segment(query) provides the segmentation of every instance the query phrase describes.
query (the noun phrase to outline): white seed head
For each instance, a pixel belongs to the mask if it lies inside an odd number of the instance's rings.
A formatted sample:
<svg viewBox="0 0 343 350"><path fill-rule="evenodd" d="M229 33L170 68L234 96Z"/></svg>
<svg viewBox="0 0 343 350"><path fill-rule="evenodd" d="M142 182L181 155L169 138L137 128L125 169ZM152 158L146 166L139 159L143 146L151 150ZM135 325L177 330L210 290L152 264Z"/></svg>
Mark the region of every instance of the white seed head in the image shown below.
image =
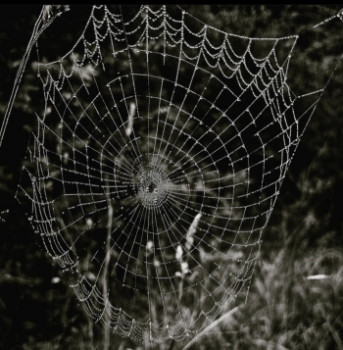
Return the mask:
<svg viewBox="0 0 343 350"><path fill-rule="evenodd" d="M175 257L178 261L182 261L183 252L182 247L181 245L178 245L176 250Z"/></svg>
<svg viewBox="0 0 343 350"><path fill-rule="evenodd" d="M153 250L154 248L154 242L150 240L147 242L146 249L150 254Z"/></svg>
<svg viewBox="0 0 343 350"><path fill-rule="evenodd" d="M183 262L181 263L181 267L182 273L183 275L188 273L190 272L188 263L187 262Z"/></svg>
<svg viewBox="0 0 343 350"><path fill-rule="evenodd" d="M60 282L61 281L60 277L53 277L51 281L52 284L56 284Z"/></svg>

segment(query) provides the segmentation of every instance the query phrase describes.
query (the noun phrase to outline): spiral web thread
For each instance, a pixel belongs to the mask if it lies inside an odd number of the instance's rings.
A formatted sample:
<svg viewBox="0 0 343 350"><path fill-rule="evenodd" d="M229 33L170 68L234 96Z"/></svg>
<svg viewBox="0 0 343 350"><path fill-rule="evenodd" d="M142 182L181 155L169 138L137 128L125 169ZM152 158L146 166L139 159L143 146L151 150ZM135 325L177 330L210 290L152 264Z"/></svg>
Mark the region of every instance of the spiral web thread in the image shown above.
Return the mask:
<svg viewBox="0 0 343 350"><path fill-rule="evenodd" d="M72 49L58 61L38 64L38 77L42 85L44 100L43 113L37 113L37 125L24 174L22 189L32 208L31 222L49 255L73 279L72 288L92 318L137 343L191 337L230 307L238 295L247 295L261 243L261 236L271 214L286 172L300 139L321 95L322 90L300 96L291 91L286 81L288 67L298 36L264 39L247 37L226 33L204 24L178 7L141 6L136 13L123 7L94 6L83 33ZM24 191L26 181L31 184L32 191Z"/></svg>

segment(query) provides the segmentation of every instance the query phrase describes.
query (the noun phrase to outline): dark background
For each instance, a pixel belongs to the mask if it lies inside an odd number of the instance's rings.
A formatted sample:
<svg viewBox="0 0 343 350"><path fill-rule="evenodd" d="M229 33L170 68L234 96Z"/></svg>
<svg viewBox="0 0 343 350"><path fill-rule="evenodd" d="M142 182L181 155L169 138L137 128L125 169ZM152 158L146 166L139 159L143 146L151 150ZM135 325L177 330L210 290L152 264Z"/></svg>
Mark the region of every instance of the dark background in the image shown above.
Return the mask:
<svg viewBox="0 0 343 350"><path fill-rule="evenodd" d="M246 306L242 308L230 324L222 324L211 331L194 349L343 349L343 289L342 285L343 269L343 244L342 225L343 203L342 85L343 69L342 64L335 72L307 129L289 169L269 225L264 233L261 254ZM102 349L102 333L99 327L88 320L70 288L51 263L27 221L25 211L14 198L30 133L34 124L34 109L29 96L38 92L37 80L29 67L36 58L33 54L19 91L0 153L0 212L9 209L9 214L1 213L0 224L0 349ZM205 22L223 30L248 36L276 37L302 33L290 69L289 83L295 91L303 92L322 88L343 51L343 23L337 19L322 26L315 35L309 29L315 24L337 13L340 6L307 5L295 6L258 6L196 6L184 6L188 11ZM0 121L4 115L18 65L24 53L40 10L40 5L1 5L0 10ZM91 7L71 5L71 10L53 23L40 44L41 57L51 58L59 56L70 47L81 31ZM113 349L136 348L130 341L113 336ZM164 349L170 346L163 344L153 347ZM322 275L315 280L307 277Z"/></svg>

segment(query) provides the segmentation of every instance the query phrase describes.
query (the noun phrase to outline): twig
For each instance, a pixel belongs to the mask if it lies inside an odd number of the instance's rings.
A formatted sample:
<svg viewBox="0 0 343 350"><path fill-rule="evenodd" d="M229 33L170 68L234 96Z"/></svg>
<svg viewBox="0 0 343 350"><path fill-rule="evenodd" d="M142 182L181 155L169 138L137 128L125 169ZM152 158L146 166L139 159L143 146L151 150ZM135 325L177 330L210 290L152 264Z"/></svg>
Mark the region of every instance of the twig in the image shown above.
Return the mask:
<svg viewBox="0 0 343 350"><path fill-rule="evenodd" d="M108 298L108 272L109 264L111 256L111 240L113 217L113 208L110 197L109 192L109 185L107 180L106 183L106 197L108 208L108 216L107 229L106 244L105 249L106 251L103 274L102 276L103 296L105 303L105 307L106 309L104 313L105 318L104 331L104 350L109 350L110 346L110 331L111 311L111 307L106 301Z"/></svg>
<svg viewBox="0 0 343 350"><path fill-rule="evenodd" d="M220 317L220 318L213 322L199 333L188 343L186 345L182 350L186 350L190 348L193 344L197 342L208 332L214 328L218 326L218 324L219 324L224 321L229 321L229 320L235 312L237 312L239 308L239 306L231 310L230 310Z"/></svg>
<svg viewBox="0 0 343 350"><path fill-rule="evenodd" d="M33 32L30 39L25 52L18 68L15 79L11 94L9 101L0 130L0 149L2 144L4 136L7 126L9 118L11 114L14 102L16 98L21 81L31 53L33 47L42 33L44 31L51 25L54 20L64 12L69 10L69 6L65 6L55 5L58 6L59 11L54 14L47 16L47 11L50 12L50 10L46 7L51 5L43 5L42 9L38 18L34 26Z"/></svg>

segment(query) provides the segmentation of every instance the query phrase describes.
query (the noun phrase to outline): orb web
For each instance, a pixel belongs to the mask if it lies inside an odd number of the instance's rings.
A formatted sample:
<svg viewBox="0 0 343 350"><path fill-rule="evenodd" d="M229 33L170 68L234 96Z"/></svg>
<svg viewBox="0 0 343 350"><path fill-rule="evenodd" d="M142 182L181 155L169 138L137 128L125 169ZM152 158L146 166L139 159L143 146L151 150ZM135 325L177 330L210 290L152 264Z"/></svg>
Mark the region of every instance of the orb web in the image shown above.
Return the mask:
<svg viewBox="0 0 343 350"><path fill-rule="evenodd" d="M141 6L134 14L131 7L94 6L83 33L69 52L56 62L39 62L38 73L44 99L44 109L36 113L37 123L23 179L31 184L32 191L23 191L32 208L32 224L52 259L71 276L74 293L93 319L138 343L173 338L177 340L192 336L234 303L237 295L247 294L261 243L261 236L271 214L286 172L306 125L316 106L322 89L299 97L287 85L287 70L298 36L278 38L252 38L223 32L201 22L178 7L156 6Z"/></svg>

